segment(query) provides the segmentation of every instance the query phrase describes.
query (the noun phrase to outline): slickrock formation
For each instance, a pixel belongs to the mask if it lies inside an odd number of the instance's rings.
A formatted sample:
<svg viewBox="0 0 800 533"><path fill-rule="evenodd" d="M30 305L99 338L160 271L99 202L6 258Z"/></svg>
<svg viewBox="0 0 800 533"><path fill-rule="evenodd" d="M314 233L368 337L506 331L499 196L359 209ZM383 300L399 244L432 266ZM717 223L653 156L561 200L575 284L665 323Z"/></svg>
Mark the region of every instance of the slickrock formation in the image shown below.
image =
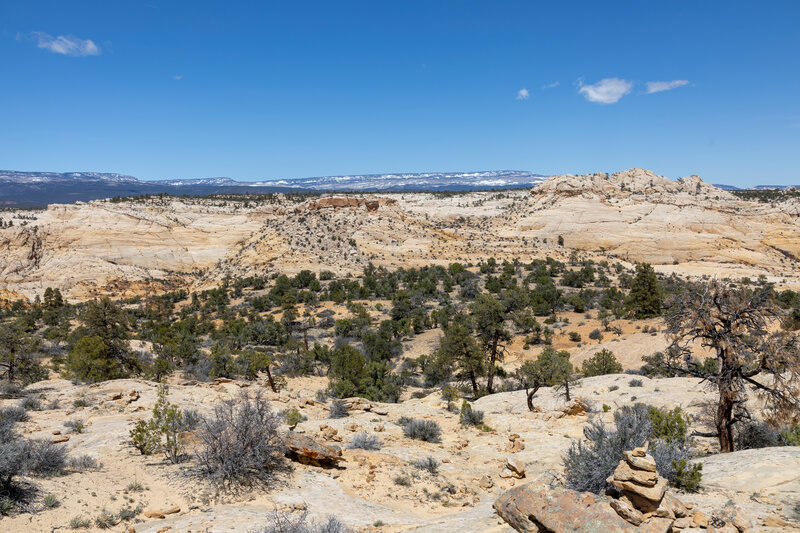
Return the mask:
<svg viewBox="0 0 800 533"><path fill-rule="evenodd" d="M265 199L165 198L52 205L45 210L3 214L14 226L0 228L0 298L41 297L47 287L59 288L70 300L83 300L108 293L118 297L142 296L174 289L202 290L216 284L227 275L243 277L266 274L329 270L339 275L358 275L369 264L391 268L476 261L487 258L528 260L550 256L564 260L576 249L597 260L645 261L654 264L657 270L691 275L760 276L800 286L800 201L793 199L771 204L741 200L694 177L673 181L638 168L609 175L553 176L530 190L476 192L454 195L423 193L388 193L381 196L340 195L303 201L279 195ZM566 246L556 246L557 236L563 236Z"/></svg>

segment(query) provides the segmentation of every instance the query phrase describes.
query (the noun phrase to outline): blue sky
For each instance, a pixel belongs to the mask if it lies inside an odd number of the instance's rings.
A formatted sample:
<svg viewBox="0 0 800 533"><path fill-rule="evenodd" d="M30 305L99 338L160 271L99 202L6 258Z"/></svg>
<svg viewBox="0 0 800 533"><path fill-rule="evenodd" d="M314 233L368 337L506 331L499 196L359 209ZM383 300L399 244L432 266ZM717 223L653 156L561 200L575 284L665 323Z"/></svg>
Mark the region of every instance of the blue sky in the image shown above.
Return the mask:
<svg viewBox="0 0 800 533"><path fill-rule="evenodd" d="M518 169L545 173L577 173L645 167L673 178L697 173L706 181L738 185L800 183L800 2L671 1L663 2L366 1L362 2L60 1L2 0L0 8L0 169L121 172L145 179L226 176L250 180L360 173Z"/></svg>

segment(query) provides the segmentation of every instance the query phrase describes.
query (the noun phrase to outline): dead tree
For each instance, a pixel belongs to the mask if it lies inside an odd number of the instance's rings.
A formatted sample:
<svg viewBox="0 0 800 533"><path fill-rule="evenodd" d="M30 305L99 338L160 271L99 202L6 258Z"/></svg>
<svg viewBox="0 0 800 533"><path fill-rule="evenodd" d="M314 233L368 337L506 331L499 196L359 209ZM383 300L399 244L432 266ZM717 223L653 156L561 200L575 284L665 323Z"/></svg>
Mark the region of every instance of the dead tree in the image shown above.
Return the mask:
<svg viewBox="0 0 800 533"><path fill-rule="evenodd" d="M705 283L691 284L685 291L670 300L665 316L668 334L672 341L662 364L666 369L705 380L717 389L719 395L714 420L716 432L708 435L718 437L721 453L734 451L734 425L750 417L745 404L751 391L765 399L772 422L776 424L794 422L790 419L797 416L800 400L798 389L800 382L800 352L795 336L777 329L782 312L774 301L773 291L768 287L742 288L726 282L715 280ZM704 364L693 354L698 344L712 353L717 365Z"/></svg>

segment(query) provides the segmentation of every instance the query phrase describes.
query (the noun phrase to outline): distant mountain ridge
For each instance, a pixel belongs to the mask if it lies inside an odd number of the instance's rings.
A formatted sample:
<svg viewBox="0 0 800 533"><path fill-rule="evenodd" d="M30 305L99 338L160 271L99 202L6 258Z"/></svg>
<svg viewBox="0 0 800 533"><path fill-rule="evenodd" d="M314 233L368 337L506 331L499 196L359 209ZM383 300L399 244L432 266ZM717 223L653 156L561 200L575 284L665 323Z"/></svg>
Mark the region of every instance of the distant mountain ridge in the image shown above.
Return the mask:
<svg viewBox="0 0 800 533"><path fill-rule="evenodd" d="M0 170L0 207L42 207L52 203L69 203L113 197L163 193L176 195L253 194L304 192L392 192L415 191L461 191L531 187L546 180L548 176L527 171L509 170L462 172L395 173L313 177L250 182L224 177L145 181L129 175L113 173L81 172L56 173L52 172L27 172ZM759 185L753 189L785 189L792 186ZM737 187L721 184L714 185L725 190L739 190Z"/></svg>
<svg viewBox="0 0 800 533"><path fill-rule="evenodd" d="M79 172L60 173L44 172L25 172L0 170L0 206L14 206L35 207L55 203L67 203L119 196L165 193L179 195L239 194L250 193L352 191L367 192L431 191L529 187L546 180L547 176L525 171L508 170L469 172L398 173L317 177L251 182L239 181L226 177L191 179L145 181L126 175L111 173Z"/></svg>

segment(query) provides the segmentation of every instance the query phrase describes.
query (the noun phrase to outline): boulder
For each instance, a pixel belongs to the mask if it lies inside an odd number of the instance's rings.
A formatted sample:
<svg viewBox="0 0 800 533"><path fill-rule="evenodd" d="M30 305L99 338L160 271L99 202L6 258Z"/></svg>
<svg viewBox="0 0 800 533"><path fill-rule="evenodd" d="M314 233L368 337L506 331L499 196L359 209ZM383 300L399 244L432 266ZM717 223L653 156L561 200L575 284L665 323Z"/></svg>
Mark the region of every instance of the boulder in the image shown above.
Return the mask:
<svg viewBox="0 0 800 533"><path fill-rule="evenodd" d="M518 532L530 533L549 532L564 533L597 532L635 533L641 530L622 519L611 507L607 499L588 493L582 493L559 487L550 487L534 484L525 484L503 493L496 501L494 507L500 517Z"/></svg>
<svg viewBox="0 0 800 533"><path fill-rule="evenodd" d="M610 503L611 507L616 511L618 515L630 523L637 526L644 522L645 518L643 514L634 507L625 497L619 499L613 500Z"/></svg>
<svg viewBox="0 0 800 533"><path fill-rule="evenodd" d="M287 454L296 459L303 464L310 464L314 466L322 466L323 464L334 465L346 460L342 455L341 449L332 446L328 446L315 441L307 436L298 434L290 431L284 438L284 444L287 450Z"/></svg>
<svg viewBox="0 0 800 533"><path fill-rule="evenodd" d="M512 472L516 477L521 478L525 478L525 466L521 461L511 455L506 458L505 468Z"/></svg>

